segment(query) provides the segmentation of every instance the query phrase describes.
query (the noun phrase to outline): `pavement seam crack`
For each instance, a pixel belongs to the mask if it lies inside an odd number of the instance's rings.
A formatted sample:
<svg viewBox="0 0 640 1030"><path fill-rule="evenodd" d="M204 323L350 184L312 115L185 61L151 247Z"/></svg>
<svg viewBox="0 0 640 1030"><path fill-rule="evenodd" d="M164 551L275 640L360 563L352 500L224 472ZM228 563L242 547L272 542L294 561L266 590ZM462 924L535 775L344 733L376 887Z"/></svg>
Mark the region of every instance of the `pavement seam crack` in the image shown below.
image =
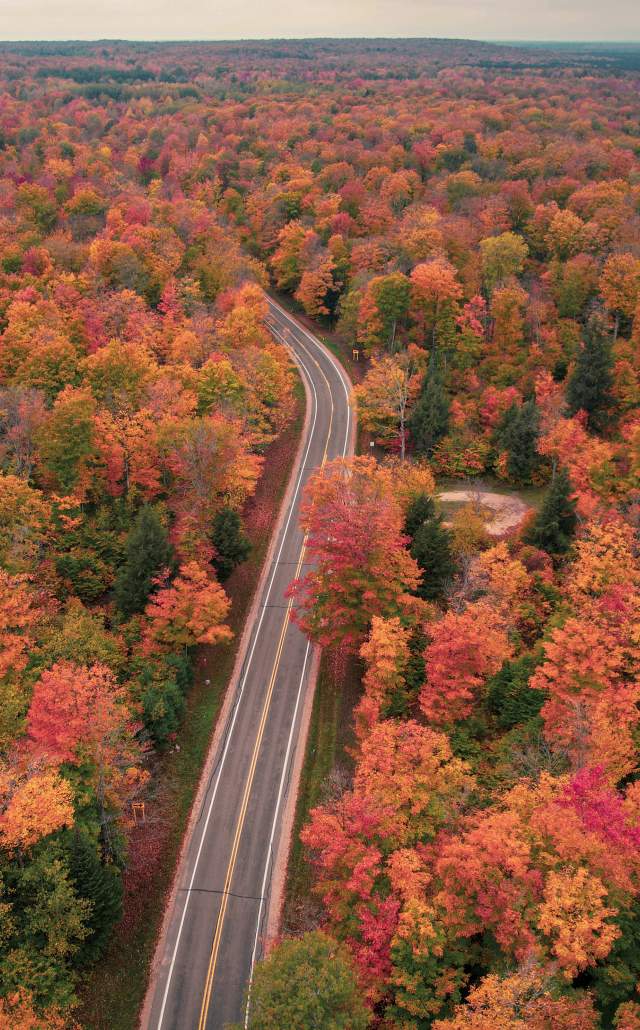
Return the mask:
<svg viewBox="0 0 640 1030"><path fill-rule="evenodd" d="M242 900L248 900L261 902L265 900L265 898L258 896L246 895L220 889L192 887L193 888L180 888L178 893L203 893L219 895L225 895Z"/></svg>

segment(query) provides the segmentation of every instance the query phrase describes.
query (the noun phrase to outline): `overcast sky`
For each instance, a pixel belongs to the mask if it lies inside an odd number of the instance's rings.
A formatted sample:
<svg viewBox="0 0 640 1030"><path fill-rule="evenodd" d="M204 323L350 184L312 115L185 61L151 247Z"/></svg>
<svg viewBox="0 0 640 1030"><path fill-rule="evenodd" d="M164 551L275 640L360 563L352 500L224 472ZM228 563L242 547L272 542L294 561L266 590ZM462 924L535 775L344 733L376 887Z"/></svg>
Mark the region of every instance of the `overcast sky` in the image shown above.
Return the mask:
<svg viewBox="0 0 640 1030"><path fill-rule="evenodd" d="M455 0L0 0L0 40L125 38L134 39L211 39L322 36L430 36L489 39L584 40L640 40L640 0Z"/></svg>

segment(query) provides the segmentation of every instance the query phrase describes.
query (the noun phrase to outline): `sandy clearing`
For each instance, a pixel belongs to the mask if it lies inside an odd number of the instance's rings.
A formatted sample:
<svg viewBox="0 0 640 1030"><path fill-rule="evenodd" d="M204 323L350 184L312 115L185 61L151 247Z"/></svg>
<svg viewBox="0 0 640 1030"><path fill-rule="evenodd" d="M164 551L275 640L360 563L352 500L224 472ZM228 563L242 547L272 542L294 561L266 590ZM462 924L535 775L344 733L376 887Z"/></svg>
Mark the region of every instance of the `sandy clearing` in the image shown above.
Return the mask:
<svg viewBox="0 0 640 1030"><path fill-rule="evenodd" d="M452 489L442 492L437 495L440 500L447 503L464 503L475 502L495 513L493 518L486 523L487 532L492 536L501 536L518 526L531 509L521 498L516 495L499 493L479 488L470 489L461 487Z"/></svg>

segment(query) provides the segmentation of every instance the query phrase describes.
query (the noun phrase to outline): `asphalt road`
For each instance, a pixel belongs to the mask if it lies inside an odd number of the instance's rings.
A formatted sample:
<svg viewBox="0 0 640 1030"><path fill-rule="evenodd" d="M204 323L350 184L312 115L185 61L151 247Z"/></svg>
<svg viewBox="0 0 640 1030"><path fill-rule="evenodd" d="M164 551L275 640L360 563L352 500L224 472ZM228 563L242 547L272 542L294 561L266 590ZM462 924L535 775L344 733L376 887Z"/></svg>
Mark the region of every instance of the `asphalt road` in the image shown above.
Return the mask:
<svg viewBox="0 0 640 1030"><path fill-rule="evenodd" d="M310 688L312 646L292 622L285 590L294 576L304 570L304 543L298 516L303 487L312 472L326 461L350 452L353 420L349 405L349 382L340 365L318 340L271 300L269 324L274 336L290 348L309 387L310 409L300 468L296 471L287 511L277 533L275 549L243 655L242 669L218 744L214 763L178 876L177 890L159 947L151 997L143 1023L146 1030L222 1030L228 1023L245 1021L244 998L254 961L259 958L269 903L273 862L279 843L283 810L291 789L291 770L296 750L305 695Z"/></svg>

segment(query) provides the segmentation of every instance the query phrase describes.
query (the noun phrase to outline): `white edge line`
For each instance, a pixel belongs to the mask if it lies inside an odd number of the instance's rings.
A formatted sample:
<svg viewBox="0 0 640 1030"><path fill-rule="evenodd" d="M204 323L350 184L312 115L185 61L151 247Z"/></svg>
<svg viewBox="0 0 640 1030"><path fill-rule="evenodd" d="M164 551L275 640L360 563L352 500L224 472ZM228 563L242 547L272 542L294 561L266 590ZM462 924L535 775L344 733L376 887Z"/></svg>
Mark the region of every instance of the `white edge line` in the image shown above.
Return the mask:
<svg viewBox="0 0 640 1030"><path fill-rule="evenodd" d="M318 412L318 397L312 377L302 361L299 365L306 375L314 395L314 415L305 453L299 472L287 519L283 528L281 540L262 610L238 693L235 707L210 800L190 881L168 972L161 1009L158 1019L157 1030L161 1030L180 940L206 834L227 754L249 671L276 573L279 559L283 549L301 482L305 472L306 460L312 443ZM259 929L271 848L273 844L285 778L310 647L308 642L292 721L268 849L261 895L261 899L251 964L249 988L251 983L257 948ZM332 368L337 372L347 400L347 422L342 457L346 457L351 428L351 413L350 394L341 366L327 348L272 298L267 299L291 325L305 336L328 360ZM299 345L310 358L310 351L298 340Z"/></svg>
<svg viewBox="0 0 640 1030"><path fill-rule="evenodd" d="M249 1017L250 993L257 953L261 919L265 901L265 893L269 868L272 857L271 852L274 842L284 787L297 719L297 715L302 692L311 642L308 640L287 745L268 846L260 895L260 904L256 921L256 930L250 966L247 1003L245 1013L244 1025L247 1030ZM339 364L322 348L323 352L330 358L330 363L338 373L347 398L347 427L342 456L345 459L350 433L351 406L349 402L349 393ZM286 320L292 323L294 328L301 329L308 338L318 346L317 342L311 334L292 318L280 306L273 303L285 316ZM284 335L275 330L283 343ZM307 348L300 344L308 355Z"/></svg>
<svg viewBox="0 0 640 1030"><path fill-rule="evenodd" d="M278 563L285 543L295 504L305 470L306 460L313 440L318 411L317 393L311 376L305 366L304 370L314 393L314 416L303 460L299 472L287 519L283 528L280 546L276 557L257 628L237 696L237 699L217 773L213 791L210 799L198 849L173 950L157 1025L157 1030L161 1030L177 955L193 886L217 792L229 747L252 659L254 654L270 594L278 567Z"/></svg>
<svg viewBox="0 0 640 1030"><path fill-rule="evenodd" d="M260 929L260 924L265 901L265 894L272 849L276 831L284 789L296 725L299 706L302 694L311 642L307 640L306 648L288 740L282 771L268 846L263 878L260 893L260 904L256 924L256 930L251 960L248 989L250 991L257 952ZM249 996L247 1002L244 1025L248 1028L249 1010Z"/></svg>
<svg viewBox="0 0 640 1030"><path fill-rule="evenodd" d="M311 333L300 323L283 307L269 295L267 295L268 301L271 304L284 316L287 321L293 324L295 328L302 332L314 345L317 348L323 352L338 375L341 381L345 394L347 402L347 426L342 457L345 458L348 447L348 441L350 432L351 412L351 408L350 397L351 391L345 377L343 369L341 365L330 352L326 346Z"/></svg>

